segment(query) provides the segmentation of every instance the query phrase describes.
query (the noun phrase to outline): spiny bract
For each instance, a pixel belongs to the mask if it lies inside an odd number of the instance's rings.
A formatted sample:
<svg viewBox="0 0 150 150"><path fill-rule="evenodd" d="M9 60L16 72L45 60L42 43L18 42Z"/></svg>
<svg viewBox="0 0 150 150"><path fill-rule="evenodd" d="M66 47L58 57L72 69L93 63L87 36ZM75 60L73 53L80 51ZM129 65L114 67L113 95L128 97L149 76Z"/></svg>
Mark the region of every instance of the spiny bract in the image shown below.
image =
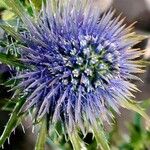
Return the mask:
<svg viewBox="0 0 150 150"><path fill-rule="evenodd" d="M38 120L48 114L50 123L51 124L61 121L66 128L68 133L78 128L84 133L90 132L94 124L96 126L98 121L102 122L107 121L108 123L112 115L110 108L119 113L118 107L123 103L121 102L129 100L132 95L131 92L137 90L136 86L129 81L132 79L138 79L134 74L135 73L141 72L140 65L137 65L135 59L141 55L141 52L130 48L134 45L139 42L136 34L132 30L132 26L126 27L120 17L113 17L115 12L111 10L102 15L98 8L94 6L92 0L68 0L64 1L56 0L48 0L34 20L18 8L15 10L21 17L26 27L26 29L21 32L19 38L24 46L19 47L21 58L21 60L30 68L19 72L15 79L21 79L20 84L16 87L23 89L23 93L27 95L27 98L22 111L26 111L31 108L35 108L36 110Z"/></svg>

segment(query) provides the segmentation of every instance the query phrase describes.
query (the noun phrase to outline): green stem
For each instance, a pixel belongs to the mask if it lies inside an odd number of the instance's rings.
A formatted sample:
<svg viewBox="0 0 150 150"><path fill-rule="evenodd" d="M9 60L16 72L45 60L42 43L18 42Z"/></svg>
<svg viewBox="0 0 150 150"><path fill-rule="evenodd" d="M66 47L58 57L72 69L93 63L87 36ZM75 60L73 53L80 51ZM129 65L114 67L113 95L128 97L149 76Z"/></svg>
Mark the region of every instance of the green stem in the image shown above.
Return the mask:
<svg viewBox="0 0 150 150"><path fill-rule="evenodd" d="M19 113L24 103L24 99L20 99L20 101L16 103L16 105L13 112L12 113L8 122L7 125L6 125L4 130L0 138L0 147L2 147L5 142L8 137L9 139L9 137L14 129L15 129L18 124L19 124L21 116L20 118Z"/></svg>
<svg viewBox="0 0 150 150"><path fill-rule="evenodd" d="M47 122L45 118L44 118L41 123L41 126L38 136L35 148L35 150L45 150L45 145L47 137Z"/></svg>

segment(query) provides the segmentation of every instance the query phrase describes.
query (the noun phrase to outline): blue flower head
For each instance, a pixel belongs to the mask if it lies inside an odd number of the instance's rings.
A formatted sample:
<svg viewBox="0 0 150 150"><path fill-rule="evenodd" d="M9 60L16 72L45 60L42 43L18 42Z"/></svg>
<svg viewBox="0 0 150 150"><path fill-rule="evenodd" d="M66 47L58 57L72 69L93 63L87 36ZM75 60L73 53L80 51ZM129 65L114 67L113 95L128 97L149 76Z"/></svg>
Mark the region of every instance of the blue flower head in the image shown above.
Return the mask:
<svg viewBox="0 0 150 150"><path fill-rule="evenodd" d="M118 113L119 113L119 107L122 106L123 102L127 101L133 96L132 92L137 90L136 86L132 83L130 81L138 78L133 74L141 72L140 65L137 65L136 59L141 55L141 52L132 48L132 46L139 42L136 34L132 30L132 26L126 27L120 17L114 17L114 11L111 10L102 15L98 8L94 6L92 0L66 0L65 2L60 0L47 0L39 14L34 18L29 17L24 11L21 11L19 7L15 8L15 12L21 17L24 24L25 30L19 33L18 37L23 46L19 45L19 52L22 60L29 68L22 71L18 71L16 78L21 82L17 85L27 97L24 105L22 111L34 108L38 120L46 116L50 124L54 124L60 121L65 128L67 133L72 133L75 129L79 129L84 134L90 131L94 131L95 128L99 123L108 122L113 116L110 110L112 109ZM9 0L9 5L14 5L13 0Z"/></svg>

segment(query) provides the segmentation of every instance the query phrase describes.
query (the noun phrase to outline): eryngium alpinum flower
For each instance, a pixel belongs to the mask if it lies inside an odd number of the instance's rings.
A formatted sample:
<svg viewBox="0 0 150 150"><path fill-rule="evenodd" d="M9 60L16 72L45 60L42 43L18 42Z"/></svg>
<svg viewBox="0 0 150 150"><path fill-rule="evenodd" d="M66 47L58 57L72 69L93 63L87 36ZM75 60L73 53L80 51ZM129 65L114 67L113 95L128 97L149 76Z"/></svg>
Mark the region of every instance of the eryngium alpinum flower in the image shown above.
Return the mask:
<svg viewBox="0 0 150 150"><path fill-rule="evenodd" d="M39 15L34 18L30 18L20 7L14 9L17 14L21 16L23 22L26 29L22 32L20 34L19 38L23 46L19 48L21 59L30 69L18 72L17 79L21 79L20 84L16 87L22 89L23 93L27 95L27 98L22 110L25 111L32 108L36 109L36 118L40 119L47 115L49 123L53 124L57 122L61 122L67 130L65 132L71 132L78 128L84 134L90 131L97 126L98 122L108 122L113 116L110 110L112 109L118 113L119 113L119 107L133 96L132 92L137 90L136 86L130 80L138 78L133 74L141 72L140 66L136 64L136 58L140 56L141 52L137 50L132 49L132 46L139 42L136 34L132 30L132 26L126 27L120 17L114 17L114 11L109 11L102 15L98 8L94 6L92 1L88 0L68 0L64 1L54 0L48 0L41 10ZM15 5L11 0L9 4Z"/></svg>

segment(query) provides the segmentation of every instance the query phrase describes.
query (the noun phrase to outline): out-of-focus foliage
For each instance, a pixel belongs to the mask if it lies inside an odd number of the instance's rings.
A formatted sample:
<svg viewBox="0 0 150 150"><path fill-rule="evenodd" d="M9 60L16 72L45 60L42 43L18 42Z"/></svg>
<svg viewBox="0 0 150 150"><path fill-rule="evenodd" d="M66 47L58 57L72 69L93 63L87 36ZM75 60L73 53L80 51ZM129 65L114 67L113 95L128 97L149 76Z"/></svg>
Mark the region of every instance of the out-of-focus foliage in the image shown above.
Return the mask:
<svg viewBox="0 0 150 150"><path fill-rule="evenodd" d="M120 132L117 122L116 120L116 122L113 129L109 134L109 138L110 144L112 148L112 150L147 150L150 148L150 130L145 128L145 124L143 118L137 113L135 113L132 121L131 122L127 122L127 132L125 133ZM142 105L143 108L148 109L150 106L150 100L144 100L141 105Z"/></svg>
<svg viewBox="0 0 150 150"><path fill-rule="evenodd" d="M0 8L4 7L5 9L6 7L6 6L3 0L0 0Z"/></svg>
<svg viewBox="0 0 150 150"><path fill-rule="evenodd" d="M140 115L138 114L136 114L134 119L133 122L129 123L128 122L129 135L128 140L124 140L124 142L120 145L120 149L123 150L127 149L132 150L132 149L137 150L145 150L149 148L150 146L150 131L145 130L143 126L142 125L142 119Z"/></svg>

